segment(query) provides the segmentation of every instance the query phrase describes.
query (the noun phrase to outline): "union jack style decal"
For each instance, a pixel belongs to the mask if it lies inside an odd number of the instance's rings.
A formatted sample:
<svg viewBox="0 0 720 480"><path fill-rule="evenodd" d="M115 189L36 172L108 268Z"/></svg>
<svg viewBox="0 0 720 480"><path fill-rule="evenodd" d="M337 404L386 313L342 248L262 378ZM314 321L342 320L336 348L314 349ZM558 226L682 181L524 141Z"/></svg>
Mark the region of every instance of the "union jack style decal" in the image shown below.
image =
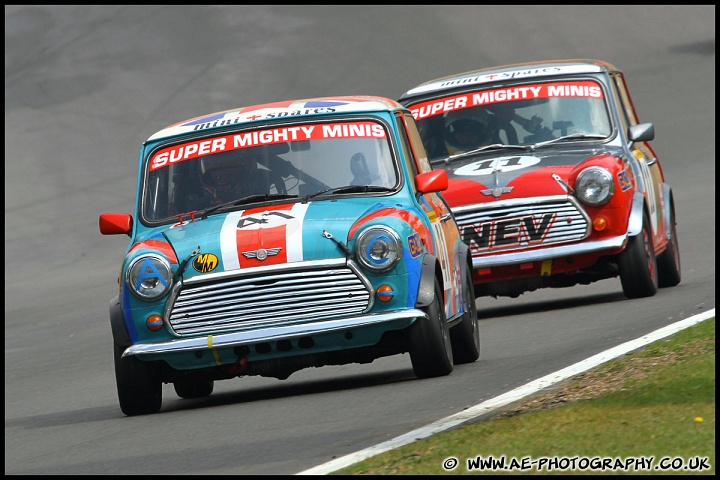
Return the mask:
<svg viewBox="0 0 720 480"><path fill-rule="evenodd" d="M277 206L272 208L262 207L228 213L221 229L220 239L221 257L225 270L254 267L263 265L302 261L303 257L302 225L309 205L300 203Z"/></svg>

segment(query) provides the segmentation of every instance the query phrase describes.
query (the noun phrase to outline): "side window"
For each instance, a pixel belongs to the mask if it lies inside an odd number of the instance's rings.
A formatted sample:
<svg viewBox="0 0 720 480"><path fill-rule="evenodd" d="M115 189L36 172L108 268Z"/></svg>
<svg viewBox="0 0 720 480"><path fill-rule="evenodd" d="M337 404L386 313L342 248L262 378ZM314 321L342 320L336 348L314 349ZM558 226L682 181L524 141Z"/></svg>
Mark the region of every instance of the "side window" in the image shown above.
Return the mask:
<svg viewBox="0 0 720 480"><path fill-rule="evenodd" d="M169 168L165 168L156 170L148 175L147 186L143 194L144 207L142 213L145 218L151 221L158 220L166 217L170 214L175 214L180 212L169 212L169 205L170 201L169 196L172 193L168 191L169 176L170 177Z"/></svg>
<svg viewBox="0 0 720 480"><path fill-rule="evenodd" d="M406 130L405 123L399 113L396 118L398 123L398 128L400 135L400 141L403 151L403 160L406 166L406 170L407 170L411 179L415 177L418 173L418 167L415 162L412 155L412 151L409 138Z"/></svg>
<svg viewBox="0 0 720 480"><path fill-rule="evenodd" d="M637 118L636 118L633 105L626 88L622 75L618 73L612 75L613 87L613 92L617 100L619 108L619 112L621 119L623 130L627 131L628 127L637 123Z"/></svg>
<svg viewBox="0 0 720 480"><path fill-rule="evenodd" d="M421 136L414 119L410 113L405 113L402 117L402 123L405 127L403 134L406 138L406 142L408 142L417 163L417 171L421 173L427 172L432 170Z"/></svg>
<svg viewBox="0 0 720 480"><path fill-rule="evenodd" d="M633 163L631 167L640 189L646 192L646 199L653 231L657 233L658 226L662 220L661 216L662 210L660 206L663 202L661 191L657 186L663 182L663 175L659 165L653 160L657 157L648 142L633 142L631 154L639 161ZM620 73L615 73L612 78L614 87L620 100L622 122L626 132L629 126L639 123L636 111L623 77Z"/></svg>

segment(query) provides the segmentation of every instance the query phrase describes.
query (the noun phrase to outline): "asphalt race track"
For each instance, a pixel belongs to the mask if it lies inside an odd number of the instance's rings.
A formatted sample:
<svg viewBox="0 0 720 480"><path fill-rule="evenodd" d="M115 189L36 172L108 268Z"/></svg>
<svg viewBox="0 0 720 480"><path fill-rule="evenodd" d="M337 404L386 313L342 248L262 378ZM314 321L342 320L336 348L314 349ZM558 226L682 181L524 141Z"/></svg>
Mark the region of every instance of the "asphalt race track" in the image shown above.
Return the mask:
<svg viewBox="0 0 720 480"><path fill-rule="evenodd" d="M294 474L385 441L462 411L606 350L715 307L715 6L369 6L69 6L5 5L5 475ZM482 354L476 363L458 366L450 376L425 380L415 379L408 354L381 359L371 364L303 370L284 380L254 377L217 382L212 397L200 400L179 400L170 384L165 386L162 412L146 417L125 417L117 404L107 303L117 290L117 278L127 236L103 237L98 230L99 213L133 211L139 145L155 131L186 118L243 105L326 95L378 94L394 98L424 80L486 66L561 58L601 58L624 69L642 121L655 123L656 139L652 143L675 195L683 273L682 283L646 299L626 300L618 278L566 289L533 291L516 299L478 299Z"/></svg>

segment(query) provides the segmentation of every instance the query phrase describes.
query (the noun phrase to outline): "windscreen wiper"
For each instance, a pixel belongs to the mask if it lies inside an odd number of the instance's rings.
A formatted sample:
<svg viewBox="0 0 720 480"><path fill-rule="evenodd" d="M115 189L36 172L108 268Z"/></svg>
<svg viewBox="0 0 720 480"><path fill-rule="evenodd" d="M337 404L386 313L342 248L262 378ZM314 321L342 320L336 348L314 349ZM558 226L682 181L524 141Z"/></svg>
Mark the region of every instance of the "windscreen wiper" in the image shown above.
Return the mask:
<svg viewBox="0 0 720 480"><path fill-rule="evenodd" d="M307 203L312 198L327 194L363 193L376 192L386 192L393 191L393 189L384 186L364 185L347 185L343 186L335 187L305 195L302 199L301 203Z"/></svg>
<svg viewBox="0 0 720 480"><path fill-rule="evenodd" d="M229 208L245 204L279 199L298 198L298 195L286 194L255 194L247 196L206 209L202 213L202 219L206 219L208 215L224 208Z"/></svg>
<svg viewBox="0 0 720 480"><path fill-rule="evenodd" d="M483 146L469 151L451 155L444 159L443 161L446 165L458 159L476 154L487 150L502 149L518 149L525 150L529 148L529 146L496 143Z"/></svg>
<svg viewBox="0 0 720 480"><path fill-rule="evenodd" d="M549 140L544 141L536 143L532 146L532 150L535 150L537 148L552 144L561 142L566 140L581 139L603 139L607 137L605 135L597 134L573 133Z"/></svg>

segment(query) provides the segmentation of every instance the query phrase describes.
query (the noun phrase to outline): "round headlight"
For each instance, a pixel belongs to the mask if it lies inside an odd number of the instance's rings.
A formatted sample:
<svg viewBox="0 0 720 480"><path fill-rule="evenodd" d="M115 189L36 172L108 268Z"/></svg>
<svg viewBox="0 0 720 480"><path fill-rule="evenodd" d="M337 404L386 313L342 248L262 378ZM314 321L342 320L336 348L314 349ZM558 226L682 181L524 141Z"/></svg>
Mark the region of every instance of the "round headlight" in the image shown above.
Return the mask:
<svg viewBox="0 0 720 480"><path fill-rule="evenodd" d="M134 259L127 269L126 276L126 281L132 292L142 299L149 300L157 299L167 293L170 288L172 279L172 271L170 265L166 259L158 255L145 255Z"/></svg>
<svg viewBox="0 0 720 480"><path fill-rule="evenodd" d="M593 206L601 205L609 201L614 192L614 182L612 176L608 170L600 167L590 167L579 173L576 182L576 192L579 200L588 205Z"/></svg>
<svg viewBox="0 0 720 480"><path fill-rule="evenodd" d="M389 228L380 226L375 226L367 229L359 234L356 244L356 250L358 261L365 267L373 271L379 272L387 270L393 267L401 257L402 247L399 237L396 232Z"/></svg>

